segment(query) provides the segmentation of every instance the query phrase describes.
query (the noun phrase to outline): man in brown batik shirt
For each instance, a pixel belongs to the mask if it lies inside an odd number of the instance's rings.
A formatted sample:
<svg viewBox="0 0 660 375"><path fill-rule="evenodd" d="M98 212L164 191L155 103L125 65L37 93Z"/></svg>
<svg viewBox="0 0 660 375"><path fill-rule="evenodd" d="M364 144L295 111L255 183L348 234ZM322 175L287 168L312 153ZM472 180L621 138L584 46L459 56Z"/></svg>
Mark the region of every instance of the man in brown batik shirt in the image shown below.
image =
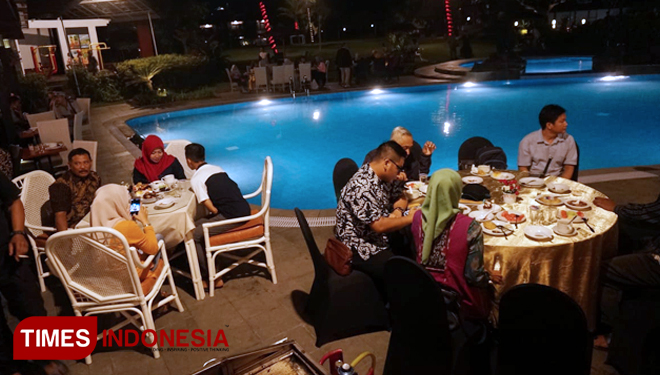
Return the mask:
<svg viewBox="0 0 660 375"><path fill-rule="evenodd" d="M63 231L75 226L89 211L97 189L101 186L101 179L95 171L91 171L91 157L88 151L82 148L78 148L71 151L68 156L68 164L69 170L57 179L49 188L50 200L50 204L54 217L54 224L58 231Z"/></svg>

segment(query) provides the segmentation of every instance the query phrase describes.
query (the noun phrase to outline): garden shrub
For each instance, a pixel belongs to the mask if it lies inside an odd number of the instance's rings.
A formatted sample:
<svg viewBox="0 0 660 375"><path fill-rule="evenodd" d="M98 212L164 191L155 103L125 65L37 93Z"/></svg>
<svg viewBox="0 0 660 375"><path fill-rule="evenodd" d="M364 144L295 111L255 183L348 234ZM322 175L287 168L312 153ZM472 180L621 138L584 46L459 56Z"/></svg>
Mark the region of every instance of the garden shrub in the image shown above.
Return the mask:
<svg viewBox="0 0 660 375"><path fill-rule="evenodd" d="M119 88L120 84L115 73L108 71L101 71L94 75L82 67L76 67L67 71L67 84L69 91L78 94L76 82L80 90L80 97L87 97L91 98L93 102L111 102L123 100ZM73 69L75 69L75 78L73 73Z"/></svg>
<svg viewBox="0 0 660 375"><path fill-rule="evenodd" d="M48 109L47 86L47 81L44 75L37 73L28 73L28 74L19 78L20 89L18 94L21 98L22 108L24 112L35 113L46 111Z"/></svg>

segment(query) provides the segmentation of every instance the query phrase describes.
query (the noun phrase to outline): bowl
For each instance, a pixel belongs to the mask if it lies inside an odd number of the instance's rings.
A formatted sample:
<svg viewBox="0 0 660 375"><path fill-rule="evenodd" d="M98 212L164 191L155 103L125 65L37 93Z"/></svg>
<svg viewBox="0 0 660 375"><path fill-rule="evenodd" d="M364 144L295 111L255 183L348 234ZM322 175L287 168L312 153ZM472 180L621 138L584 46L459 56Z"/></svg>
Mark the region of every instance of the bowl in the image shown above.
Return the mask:
<svg viewBox="0 0 660 375"><path fill-rule="evenodd" d="M560 183L548 183L547 186L550 191L555 193L562 194L570 192L570 188L568 185Z"/></svg>
<svg viewBox="0 0 660 375"><path fill-rule="evenodd" d="M177 180L173 174L169 174L164 176L163 175L162 181L169 186L173 185Z"/></svg>
<svg viewBox="0 0 660 375"><path fill-rule="evenodd" d="M524 228L525 235L532 239L539 241L551 240L553 237L552 231L546 227L534 225L529 225Z"/></svg>

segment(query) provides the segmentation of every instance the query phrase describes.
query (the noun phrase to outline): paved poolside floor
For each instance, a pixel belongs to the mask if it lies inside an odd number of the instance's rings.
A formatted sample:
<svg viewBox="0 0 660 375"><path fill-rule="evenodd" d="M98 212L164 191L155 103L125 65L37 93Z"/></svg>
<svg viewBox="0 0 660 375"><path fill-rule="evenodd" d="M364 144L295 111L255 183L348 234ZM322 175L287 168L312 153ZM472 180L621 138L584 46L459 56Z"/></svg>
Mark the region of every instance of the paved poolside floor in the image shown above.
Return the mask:
<svg viewBox="0 0 660 375"><path fill-rule="evenodd" d="M335 342L316 348L314 330L296 314L291 298L291 292L296 290L309 291L313 278L313 266L299 228L272 228L272 244L279 282L274 286L266 273L258 272L246 265L240 267L226 277L224 288L217 290L215 297L198 301L194 299L190 282L186 278L175 277L185 311L181 313L174 310L161 314L155 320L157 329L224 329L229 345L229 352L163 352L160 359L156 359L144 348L94 352L92 365L69 361L70 374L124 374L138 371L142 374L175 375L189 374L201 368L208 361L269 345L284 338L295 339L314 360L319 360L324 353L337 348L343 348L346 359L351 360L365 350L375 354L378 360L375 374L381 374L388 346L389 332L381 332L359 336ZM128 147L114 135L119 131L113 126L129 116L154 113L162 109L136 109L127 104L117 104L92 108L92 128L85 131L85 138L99 141L97 164L104 183L117 183L130 180L136 148ZM581 174L588 184L620 202L646 202L654 200L660 190L660 165L646 168L621 168L597 171L585 171ZM217 104L256 97L237 93L224 93L217 99L185 104L176 108ZM594 351L592 375L618 374L612 368L604 364L605 352ZM332 232L332 227L312 228L317 242L321 249ZM58 314L58 310L49 291L44 294L49 314ZM306 210L307 217L333 215L333 210ZM275 210L274 215L293 216L292 211ZM412 78L410 84L423 83L420 79ZM358 367L358 372L365 373L367 369Z"/></svg>

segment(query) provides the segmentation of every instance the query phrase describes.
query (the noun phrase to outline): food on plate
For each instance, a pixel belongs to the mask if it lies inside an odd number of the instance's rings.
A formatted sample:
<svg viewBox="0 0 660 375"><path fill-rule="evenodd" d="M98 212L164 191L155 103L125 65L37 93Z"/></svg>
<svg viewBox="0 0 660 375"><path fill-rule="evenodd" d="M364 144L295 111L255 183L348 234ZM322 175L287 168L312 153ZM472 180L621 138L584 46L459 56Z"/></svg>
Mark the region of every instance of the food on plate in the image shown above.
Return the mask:
<svg viewBox="0 0 660 375"><path fill-rule="evenodd" d="M513 213L507 212L509 211L505 211L500 215L508 221L512 223L519 223L523 222L525 218L524 214L517 215Z"/></svg>
<svg viewBox="0 0 660 375"><path fill-rule="evenodd" d="M484 200L483 207L485 209L491 209L492 207L492 202L488 200Z"/></svg>
<svg viewBox="0 0 660 375"><path fill-rule="evenodd" d="M488 175L488 172L484 170L478 170L477 173L479 176L484 176Z"/></svg>
<svg viewBox="0 0 660 375"><path fill-rule="evenodd" d="M587 203L580 200L570 200L566 202L568 203L568 204L573 206L580 207L585 207L589 205Z"/></svg>
<svg viewBox="0 0 660 375"><path fill-rule="evenodd" d="M551 205L557 205L561 203L561 199L557 197L553 196L546 195L544 196L539 197L539 200L546 204Z"/></svg>
<svg viewBox="0 0 660 375"><path fill-rule="evenodd" d="M491 177L495 178L496 179L502 175L502 172L500 171L495 171L491 173Z"/></svg>
<svg viewBox="0 0 660 375"><path fill-rule="evenodd" d="M486 229L493 230L497 228L497 225L491 221L487 221L489 222L484 222L483 224Z"/></svg>
<svg viewBox="0 0 660 375"><path fill-rule="evenodd" d="M156 198L157 196L156 194L150 191L149 192L145 192L142 196L143 199L149 199Z"/></svg>
<svg viewBox="0 0 660 375"><path fill-rule="evenodd" d="M585 216L583 212L570 211L564 210L560 210L560 215L562 219L573 219L573 217L577 216L581 218L584 218Z"/></svg>

